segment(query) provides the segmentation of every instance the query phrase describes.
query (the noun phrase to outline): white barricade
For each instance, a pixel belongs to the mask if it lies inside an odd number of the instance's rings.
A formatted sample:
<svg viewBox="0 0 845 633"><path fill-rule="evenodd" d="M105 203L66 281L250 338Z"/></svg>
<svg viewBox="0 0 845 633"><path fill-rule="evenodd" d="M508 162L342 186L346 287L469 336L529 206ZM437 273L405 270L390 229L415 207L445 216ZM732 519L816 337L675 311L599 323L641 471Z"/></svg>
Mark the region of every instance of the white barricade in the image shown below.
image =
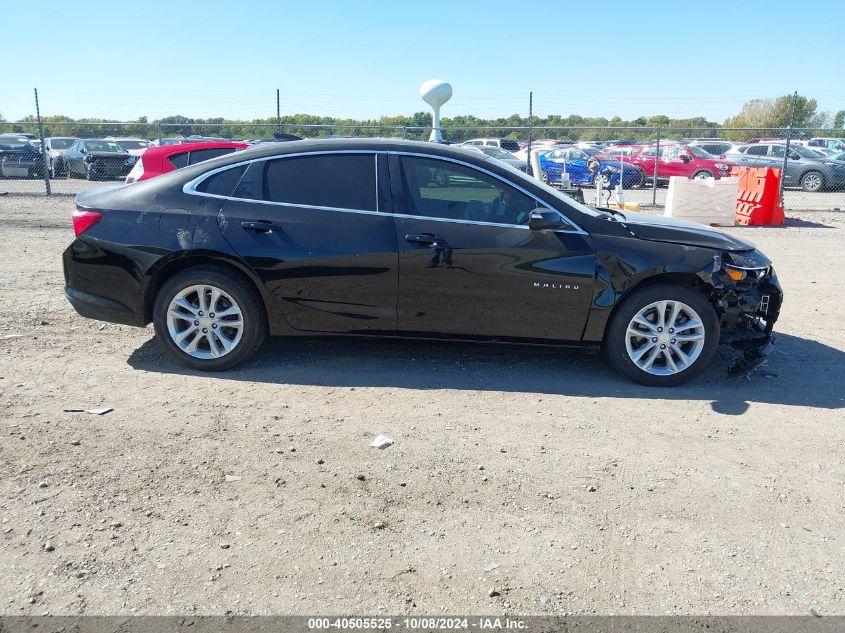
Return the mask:
<svg viewBox="0 0 845 633"><path fill-rule="evenodd" d="M710 178L702 180L693 180L683 177L670 177L664 215L681 218L707 225L734 226L737 195L738 195L739 179L735 177L724 178L717 180Z"/></svg>

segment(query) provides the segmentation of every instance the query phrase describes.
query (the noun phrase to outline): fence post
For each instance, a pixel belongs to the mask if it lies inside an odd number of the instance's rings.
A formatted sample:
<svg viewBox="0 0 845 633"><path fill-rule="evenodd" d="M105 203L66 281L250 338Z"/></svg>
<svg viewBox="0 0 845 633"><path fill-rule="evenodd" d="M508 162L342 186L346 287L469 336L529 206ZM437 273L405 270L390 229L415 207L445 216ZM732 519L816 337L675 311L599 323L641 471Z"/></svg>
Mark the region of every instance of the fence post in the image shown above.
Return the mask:
<svg viewBox="0 0 845 633"><path fill-rule="evenodd" d="M779 194L780 205L784 206L783 192L784 188L784 183L786 171L792 133L792 129L794 124L794 116L797 97L797 91L793 94L789 124L787 128L785 148L780 181Z"/></svg>
<svg viewBox="0 0 845 633"><path fill-rule="evenodd" d="M46 148L43 124L40 114L40 109L37 88L34 88L36 111L38 125L41 144L42 163L42 167L45 184L46 195L51 195L51 189L49 169L49 157Z"/></svg>
<svg viewBox="0 0 845 633"><path fill-rule="evenodd" d="M163 136L161 123L159 122L157 125L158 137L159 145L161 145L162 140Z"/></svg>
<svg viewBox="0 0 845 633"><path fill-rule="evenodd" d="M402 139L405 140L407 139L407 125L403 124L402 129Z"/></svg>
<svg viewBox="0 0 845 633"><path fill-rule="evenodd" d="M658 176L658 165L660 150L660 129L659 126L656 130L656 143L654 163L653 174L653 195L652 206L656 207L657 182Z"/></svg>

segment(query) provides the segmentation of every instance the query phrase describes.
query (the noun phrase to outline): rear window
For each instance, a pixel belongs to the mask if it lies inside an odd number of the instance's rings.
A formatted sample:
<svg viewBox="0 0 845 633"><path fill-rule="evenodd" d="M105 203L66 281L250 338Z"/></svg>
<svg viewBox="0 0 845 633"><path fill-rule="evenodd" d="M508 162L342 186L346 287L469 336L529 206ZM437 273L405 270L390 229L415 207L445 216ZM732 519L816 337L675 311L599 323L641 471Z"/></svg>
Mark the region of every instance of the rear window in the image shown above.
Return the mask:
<svg viewBox="0 0 845 633"><path fill-rule="evenodd" d="M222 196L231 196L235 188L244 172L245 166L241 165L217 173L203 180L196 188L198 192Z"/></svg>
<svg viewBox="0 0 845 633"><path fill-rule="evenodd" d="M184 167L188 165L189 156L189 152L182 152L184 153L174 154L169 156L168 159L171 164L175 169L179 169Z"/></svg>
<svg viewBox="0 0 845 633"><path fill-rule="evenodd" d="M233 196L239 198L323 207L378 211L376 200L375 160L374 154L328 154L296 157L254 162Z"/></svg>
<svg viewBox="0 0 845 633"><path fill-rule="evenodd" d="M512 140L508 139L502 139L500 143L501 148L510 152L515 152L520 150L520 147L517 141Z"/></svg>
<svg viewBox="0 0 845 633"><path fill-rule="evenodd" d="M211 148L205 149L194 150L190 152L189 160L189 164L193 164L228 154L234 152L237 148Z"/></svg>

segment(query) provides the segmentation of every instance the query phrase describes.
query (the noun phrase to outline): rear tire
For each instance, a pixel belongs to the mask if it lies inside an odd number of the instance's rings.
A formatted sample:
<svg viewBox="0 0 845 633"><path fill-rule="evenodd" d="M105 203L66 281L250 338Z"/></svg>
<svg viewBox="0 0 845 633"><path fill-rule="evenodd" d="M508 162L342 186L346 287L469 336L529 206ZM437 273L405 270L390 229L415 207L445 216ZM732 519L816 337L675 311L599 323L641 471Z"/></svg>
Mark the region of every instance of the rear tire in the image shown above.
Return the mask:
<svg viewBox="0 0 845 633"><path fill-rule="evenodd" d="M266 314L262 301L247 278L240 274L225 268L210 265L186 269L167 280L156 295L153 311L153 321L157 338L169 355L182 365L199 371L220 371L229 369L245 361L258 349L266 336L267 329Z"/></svg>
<svg viewBox="0 0 845 633"><path fill-rule="evenodd" d="M621 303L614 313L606 330L603 345L609 361L623 375L640 384L656 387L666 387L680 385L698 376L711 362L719 343L719 324L713 307L703 295L692 288L673 284L654 284L635 291Z"/></svg>
<svg viewBox="0 0 845 633"><path fill-rule="evenodd" d="M804 191L809 192L817 192L823 190L824 186L824 175L817 171L810 171L801 176L801 186Z"/></svg>

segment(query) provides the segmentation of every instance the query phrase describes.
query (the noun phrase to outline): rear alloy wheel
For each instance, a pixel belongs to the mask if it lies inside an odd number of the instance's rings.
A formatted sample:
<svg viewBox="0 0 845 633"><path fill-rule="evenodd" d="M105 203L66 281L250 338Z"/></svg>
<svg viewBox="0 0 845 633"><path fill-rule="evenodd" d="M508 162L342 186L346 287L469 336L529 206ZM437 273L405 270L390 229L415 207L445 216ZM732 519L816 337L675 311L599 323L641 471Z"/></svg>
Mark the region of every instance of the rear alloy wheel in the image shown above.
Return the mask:
<svg viewBox="0 0 845 633"><path fill-rule="evenodd" d="M700 170L692 175L691 179L698 180L705 180L709 178L714 178L714 174L707 170Z"/></svg>
<svg viewBox="0 0 845 633"><path fill-rule="evenodd" d="M85 176L87 180L92 181L96 179L96 175L92 167L92 165L88 164L85 167Z"/></svg>
<svg viewBox="0 0 845 633"><path fill-rule="evenodd" d="M605 336L605 348L609 359L616 369L636 382L649 386L674 386L686 382L701 373L712 359L718 345L719 325L713 308L704 296L692 288L660 284L646 287L632 295L621 304L614 314Z"/></svg>
<svg viewBox="0 0 845 633"><path fill-rule="evenodd" d="M233 272L215 267L199 267L183 271L167 281L157 295L154 307L154 323L157 336L168 352L181 364L198 370L213 371L228 369L244 361L255 352L265 337L266 327L264 312L261 302L246 280Z"/></svg>
<svg viewBox="0 0 845 633"><path fill-rule="evenodd" d="M610 189L611 187L611 178L609 174L601 174L600 177L600 181L603 189Z"/></svg>
<svg viewBox="0 0 845 633"><path fill-rule="evenodd" d="M801 179L801 186L804 191L811 192L816 192L822 190L824 186L824 177L820 172L814 171L810 171L803 175Z"/></svg>

